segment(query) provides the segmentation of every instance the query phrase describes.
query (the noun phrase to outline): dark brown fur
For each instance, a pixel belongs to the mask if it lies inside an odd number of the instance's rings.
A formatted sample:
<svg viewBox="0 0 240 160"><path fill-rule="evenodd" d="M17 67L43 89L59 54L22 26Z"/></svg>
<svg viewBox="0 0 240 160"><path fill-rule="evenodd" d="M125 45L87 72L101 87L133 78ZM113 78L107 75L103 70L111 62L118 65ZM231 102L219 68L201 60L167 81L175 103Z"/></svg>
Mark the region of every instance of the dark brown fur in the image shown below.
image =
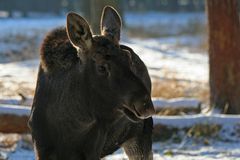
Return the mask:
<svg viewBox="0 0 240 160"><path fill-rule="evenodd" d="M152 125L152 118L147 118L152 112L152 103L150 98L151 84L147 70L144 64L138 56L128 46L118 45L114 41L105 36L98 36L92 37L91 46L88 50L77 51L72 45L66 33L65 28L59 28L49 33L44 40L41 49L41 61L39 69L38 78L29 125L31 129L34 145L36 149L36 160L99 160L100 158L112 153L122 146L131 160L148 160L152 159L151 145ZM140 118L145 116L147 119ZM80 36L85 34L81 32ZM90 46L86 45L84 49Z"/></svg>
<svg viewBox="0 0 240 160"><path fill-rule="evenodd" d="M41 46L40 52L41 60L42 60L41 64L43 69L47 70L47 68L51 70L62 69L67 69L77 62L78 60L77 56L77 52L70 42L67 36L65 28L58 28L53 31L47 35L43 42Z"/></svg>

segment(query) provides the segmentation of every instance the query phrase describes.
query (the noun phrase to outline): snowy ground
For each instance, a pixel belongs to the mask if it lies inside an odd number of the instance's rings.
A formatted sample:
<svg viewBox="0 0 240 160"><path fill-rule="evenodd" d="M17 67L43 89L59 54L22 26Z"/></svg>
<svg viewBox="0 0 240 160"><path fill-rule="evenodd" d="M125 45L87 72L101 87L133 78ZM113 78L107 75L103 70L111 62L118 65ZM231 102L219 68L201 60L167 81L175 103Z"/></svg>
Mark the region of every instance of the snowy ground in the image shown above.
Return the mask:
<svg viewBox="0 0 240 160"><path fill-rule="evenodd" d="M127 26L132 27L140 26L146 29L150 28L155 32L165 32L172 36L159 38L145 39L129 38L123 33L122 43L133 48L136 53L140 56L147 66L153 81L160 79L176 79L179 81L185 81L196 82L200 84L206 84L208 80L208 56L203 52L190 49L187 45L197 46L201 38L195 36L183 35L176 37L171 35L182 33L184 29L188 29L189 24L196 24L196 21L200 23L205 23L205 17L203 13L195 14L168 14L158 13L138 14L128 13L125 18ZM21 39L13 43L9 43L9 41L4 38L9 37L13 37L16 35L26 35L34 40L36 35L40 34L40 38L36 37L40 41L44 34L51 29L65 24L65 18L35 19L37 18L25 19L1 19L0 22L0 52L0 98L17 98L19 93L29 96L33 94L36 81L37 69L40 61L37 59L5 63L8 61L2 61L6 55L1 55L9 52L9 50L13 51L24 48L27 44ZM153 144L154 158L156 160L219 160L235 160L240 159L240 143L239 139L227 140L209 139L208 143L204 143L204 140L196 140L183 136L180 142L175 142L171 140L164 142L157 142ZM0 135L0 159L8 158L8 160L34 160L34 155L31 146L27 145L24 141L20 141L8 149L4 148L4 146L1 142L5 135ZM126 159L126 155L122 154L121 149L113 155L105 158L107 160L122 160ZM157 121L163 122L170 121L176 124L180 122L179 117L163 117ZM178 44L184 44L185 47L178 47ZM189 119L190 122L200 118ZM162 26L160 31L157 26Z"/></svg>
<svg viewBox="0 0 240 160"><path fill-rule="evenodd" d="M158 79L170 79L174 78L180 81L190 81L203 83L207 83L208 77L208 58L206 54L190 53L185 49L180 50L168 49L167 44L161 43L161 41L153 40L154 39L147 40L129 39L129 40L122 42L126 45L132 47L145 63L153 80ZM9 96L6 92L13 91L18 91L26 95L30 94L22 89L27 88L34 88L39 61L40 60L28 60L26 61L16 62L0 64L0 85L5 89L0 95L0 96Z"/></svg>
<svg viewBox="0 0 240 160"><path fill-rule="evenodd" d="M155 33L160 32L166 33L171 36L166 37L147 39L129 39L123 31L122 37L122 43L127 45L133 48L146 64L149 70L152 80L159 79L176 79L179 81L188 81L203 83L207 84L208 78L208 57L200 51L197 52L190 49L190 46L196 47L204 37L199 36L185 35L178 35L183 29L192 29L188 27L194 22L197 22L202 25L205 24L205 17L204 13L197 13L191 14L187 13L175 14L170 14L158 12L151 12L147 13L126 13L125 16L126 25L129 27L135 27L140 26L144 29L153 31L154 27L158 27ZM28 95L32 95L35 82L38 63L38 60L24 61L23 63L21 60L26 60L30 58L38 58L38 49L44 35L54 27L65 25L65 17L60 17L56 18L53 17L49 18L27 18L5 19L0 19L0 89L1 87L0 97L7 96L16 96L19 94ZM180 44L187 47L177 47ZM11 63L11 61L21 61L16 63ZM164 32L163 28L167 29ZM179 36L173 36L174 34Z"/></svg>
<svg viewBox="0 0 240 160"><path fill-rule="evenodd" d="M213 114L211 115L203 115L181 116L159 117L153 117L155 125L164 124L170 127L175 127L179 129L171 138L165 141L154 142L153 146L154 160L236 160L240 159L240 136L239 132L240 126L239 119L240 121L240 115L223 115ZM0 134L0 159L17 160L34 160L34 154L31 143L31 136L29 135L7 134L9 135ZM184 128L190 125L198 124L198 125L202 124L202 127L206 127L210 123L213 125L220 125L218 132L211 130L208 131L207 136L200 136L196 134L191 134L186 129L180 130L180 128ZM121 149L112 154L104 158L104 160L125 160L128 158ZM197 134L200 131L196 131Z"/></svg>
<svg viewBox="0 0 240 160"><path fill-rule="evenodd" d="M206 83L208 80L208 58L206 54L198 53L192 53L186 48L177 49L171 48L171 43L162 41L161 39L150 39L144 40L132 39L122 43L132 47L137 54L138 54L148 67L150 75L154 78L175 78L181 80L189 81L204 82ZM187 37L184 38L187 39Z"/></svg>
<svg viewBox="0 0 240 160"><path fill-rule="evenodd" d="M178 144L172 144L172 142L168 143L157 143L153 145L153 149L161 153L155 153L154 156L154 160L236 160L240 159L240 147L239 142L237 143L227 143L215 142L213 145L209 146L199 146L192 144L194 145L186 145L185 147L179 148L182 145ZM19 149L15 152L9 155L8 160L34 160L34 153L30 150ZM127 160L127 156L125 154L117 153L115 155L109 156L104 159L105 160Z"/></svg>
<svg viewBox="0 0 240 160"><path fill-rule="evenodd" d="M153 149L155 152L154 156L154 160L236 160L240 159L240 147L239 143L226 143L216 142L214 143L210 146L201 146L194 144L190 144L183 146L180 144L174 144L171 142L166 142L162 143L156 143L153 145ZM106 160L126 160L127 158L128 157L124 154L115 154L117 155L107 157Z"/></svg>

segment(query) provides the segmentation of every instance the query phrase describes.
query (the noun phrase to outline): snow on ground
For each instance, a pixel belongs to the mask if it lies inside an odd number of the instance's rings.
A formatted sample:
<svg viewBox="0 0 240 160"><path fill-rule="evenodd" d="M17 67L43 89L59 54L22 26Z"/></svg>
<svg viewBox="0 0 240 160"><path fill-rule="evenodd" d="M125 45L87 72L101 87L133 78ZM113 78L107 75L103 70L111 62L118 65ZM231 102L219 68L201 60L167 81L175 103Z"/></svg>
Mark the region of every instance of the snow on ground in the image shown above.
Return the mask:
<svg viewBox="0 0 240 160"><path fill-rule="evenodd" d="M208 79L208 58L206 54L189 53L187 50L180 50L168 49L168 47L161 43L153 39L147 40L128 39L130 40L123 42L124 44L129 46L133 48L136 53L140 56L147 66L152 79L172 79L172 78L185 81L190 81L203 83L207 83ZM23 84L34 89L36 81L37 70L38 68L39 60L30 60L26 61L2 64L0 64L0 81L2 86L11 90L15 90L19 87L18 84ZM0 92L0 97L3 96Z"/></svg>
<svg viewBox="0 0 240 160"><path fill-rule="evenodd" d="M0 19L0 27L1 37L12 35L23 34L31 35L32 33L36 31L40 31L45 32L50 30L48 29L52 29L56 27L57 26L61 26L65 25L65 19L62 17L57 17L59 18L53 17L55 18L12 18Z"/></svg>
<svg viewBox="0 0 240 160"><path fill-rule="evenodd" d="M164 141L154 142L153 145L154 160L235 160L240 159L240 136L239 131L240 125L239 121L240 117L239 115L222 115L215 114L211 115L173 116L154 116L154 125L161 124L170 127L180 128L179 132L175 136L178 140L178 142L171 139ZM32 147L29 143L29 137L27 142L17 136L13 139L21 139L10 149L6 150L0 144L0 157L8 157L8 160L34 160L34 155ZM213 136L198 137L190 136L183 130L180 129L196 125L197 124L220 124L221 128L217 134ZM127 156L124 153L122 149L118 149L115 153L104 158L104 160L127 160ZM0 134L0 143L4 139L3 134Z"/></svg>
<svg viewBox="0 0 240 160"><path fill-rule="evenodd" d="M233 134L235 128L236 129L240 124L239 119L240 121L240 116L238 115L233 115L213 114L209 114L211 115L203 114L199 114L195 115L177 116L153 116L153 119L154 125L161 124L159 125L163 125L174 128L182 129L193 126L199 124L211 124L218 125L222 126L222 130L224 130L225 134L224 136ZM230 138L232 137L228 137L228 140L232 139ZM230 129L230 128L234 128L232 129L234 130Z"/></svg>
<svg viewBox="0 0 240 160"><path fill-rule="evenodd" d="M170 108L174 109L179 108L180 110L181 106L183 109L184 107L187 108L198 109L200 107L201 103L198 99L192 98L181 97L177 98L167 99L157 97L153 97L152 99L155 109L166 108L172 107Z"/></svg>
<svg viewBox="0 0 240 160"><path fill-rule="evenodd" d="M0 106L0 114L11 114L19 116L28 116L30 115L30 111L29 107L16 105L2 104Z"/></svg>
<svg viewBox="0 0 240 160"><path fill-rule="evenodd" d="M193 143L185 144L173 144L172 142L168 143L157 143L153 146L153 150L161 150L160 155L163 155L162 159L165 160L236 160L240 159L240 147L239 142L237 143L218 142L216 142L218 141L214 142L210 145L197 145Z"/></svg>
<svg viewBox="0 0 240 160"><path fill-rule="evenodd" d="M206 54L196 53L191 53L187 48L183 48L179 49L171 48L171 44L165 43L160 39L146 39L142 40L136 39L131 39L125 38L122 43L131 47L137 53L147 66L150 74L153 80L158 79L175 79L185 81L190 81L203 83L207 83L208 79L208 58ZM11 90L16 90L16 88L19 88L18 84L24 84L30 88L34 88L39 61L40 60L29 60L25 61L0 64L0 81L2 86ZM0 92L0 97L3 96Z"/></svg>
<svg viewBox="0 0 240 160"><path fill-rule="evenodd" d="M186 30L190 31L191 29L191 25L195 27L205 26L206 22L206 16L204 12L192 13L183 13L185 12L180 13L176 13L156 12L138 12L140 13L133 12L129 12L125 14L124 19L126 23L127 26L130 27L141 28L149 30L149 32L156 33L163 35L167 34L171 35L175 35L180 34L186 31Z"/></svg>
<svg viewBox="0 0 240 160"><path fill-rule="evenodd" d="M132 47L136 53L140 56L147 66L150 74L153 79L168 79L174 78L179 80L200 82L205 84L208 80L208 57L201 53L196 53L192 54L189 48L174 48L173 45L180 42L187 45L195 45L199 43L199 39L195 37L190 36L168 37L149 39L133 39L125 38L123 33L122 43ZM4 51L9 50L20 50L26 47L26 43L21 41L14 43L9 43L5 38L10 36L19 35L19 34L31 37L32 35L37 33L41 37L47 32L56 27L65 25L65 17L52 17L48 18L44 17L45 18L28 18L0 19L0 54L4 54ZM130 12L125 14L124 18L125 18L127 26L132 26L134 27L143 25L146 27L162 25L174 27L174 28L166 27L171 31L179 30L180 26L188 25L193 20L197 20L201 23L205 23L205 17L204 13L172 13L174 14L157 12L141 13L132 13ZM4 88L8 88L13 90L19 88L18 84L23 84L25 89L26 87L34 88L37 70L38 60L29 61L14 63L0 64L0 85ZM0 97L7 94L0 92ZM21 53L15 53L16 55Z"/></svg>
<svg viewBox="0 0 240 160"><path fill-rule="evenodd" d="M240 147L238 143L232 144L234 143L215 143L214 146L189 146L182 148L184 149L179 149L178 147L179 143L174 145L171 143L166 146L166 144L164 143L156 143L153 148L158 151L162 148L161 153L156 154L155 152L154 156L154 160L238 160L240 156ZM28 150L24 150L20 149L13 153L9 156L8 160L34 160L34 154L32 151ZM104 158L104 160L127 160L127 156L126 155L122 153L118 153ZM166 152L171 152L171 154L169 155L165 155ZM167 148L171 148L171 150L165 149Z"/></svg>
<svg viewBox="0 0 240 160"><path fill-rule="evenodd" d="M239 143L231 143L215 142L210 146L199 145L188 143L190 144L175 144L172 142L158 142L160 143L155 143L153 146L154 156L154 160L236 160L240 159L240 147ZM119 153L112 156L108 156L105 160L126 160L127 156L124 154Z"/></svg>
<svg viewBox="0 0 240 160"><path fill-rule="evenodd" d="M142 40L136 39L131 39L123 43L133 48L136 53L137 53L147 66L150 74L154 78L175 78L181 80L201 82L206 83L208 80L208 56L205 54L195 53L191 53L187 48L177 49L171 49L168 44L163 44L165 43L155 39L147 39Z"/></svg>
<svg viewBox="0 0 240 160"><path fill-rule="evenodd" d="M6 63L0 64L0 86L1 90L0 95L0 99L7 98L12 98L19 99L18 94L20 93L27 96L32 95L36 85L37 71L39 63L39 60L27 60L29 61L14 62L10 63ZM26 91L29 90L31 91Z"/></svg>
<svg viewBox="0 0 240 160"><path fill-rule="evenodd" d="M147 27L152 26L167 26L169 32L177 33L181 26L188 26L193 21L198 21L200 25L206 23L206 17L204 12L194 13L175 13L153 12L145 12L139 13L129 12L125 12L124 15L125 24L128 26L132 27L136 27L143 26L147 28ZM31 31L51 29L57 26L60 26L65 25L66 19L65 21L65 17L50 17L46 18L46 16L43 16L43 18L37 17L39 18L12 18L0 19L0 27L1 37L11 34L20 34L18 33L30 34L33 32Z"/></svg>
<svg viewBox="0 0 240 160"><path fill-rule="evenodd" d="M236 160L240 159L240 143L238 142L227 142L211 141L211 145L197 144L190 140L187 139L181 143L175 143L171 141L154 143L153 145L154 159L155 160ZM21 148L21 144L20 146L17 146L15 152L11 152L10 154L6 154L4 155L8 157L8 160L34 160L34 154L32 150L28 149ZM107 156L102 160L127 160L127 158L126 153L125 155L121 149L117 151L116 150L115 154Z"/></svg>
<svg viewBox="0 0 240 160"><path fill-rule="evenodd" d="M12 79L29 82L34 82L36 78L36 74L35 74L39 64L39 60L29 60L27 61L15 62L4 64L0 64L0 77L3 78L12 77Z"/></svg>
<svg viewBox="0 0 240 160"><path fill-rule="evenodd" d="M147 27L149 26L158 25L166 25L173 24L170 26L177 27L178 27L182 25L188 25L188 23L192 20L197 20L201 22L201 23L205 23L206 19L206 16L204 12L197 12L193 13L183 12L178 13L174 12L173 13L167 12L126 12L124 18L126 19L124 19L127 25L128 25L136 27L143 25ZM141 23L144 22L146 23Z"/></svg>

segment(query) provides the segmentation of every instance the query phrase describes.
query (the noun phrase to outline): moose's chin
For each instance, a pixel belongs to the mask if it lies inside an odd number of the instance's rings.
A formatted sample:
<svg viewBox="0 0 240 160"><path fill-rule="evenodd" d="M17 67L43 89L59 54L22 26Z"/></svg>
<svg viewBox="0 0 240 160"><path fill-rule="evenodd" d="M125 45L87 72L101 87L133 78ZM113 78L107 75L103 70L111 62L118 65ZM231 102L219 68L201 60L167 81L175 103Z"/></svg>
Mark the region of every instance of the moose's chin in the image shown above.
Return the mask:
<svg viewBox="0 0 240 160"><path fill-rule="evenodd" d="M132 111L125 107L123 109L124 114L126 115L128 119L134 122L138 122L143 119L141 118L140 117L140 116L136 110Z"/></svg>

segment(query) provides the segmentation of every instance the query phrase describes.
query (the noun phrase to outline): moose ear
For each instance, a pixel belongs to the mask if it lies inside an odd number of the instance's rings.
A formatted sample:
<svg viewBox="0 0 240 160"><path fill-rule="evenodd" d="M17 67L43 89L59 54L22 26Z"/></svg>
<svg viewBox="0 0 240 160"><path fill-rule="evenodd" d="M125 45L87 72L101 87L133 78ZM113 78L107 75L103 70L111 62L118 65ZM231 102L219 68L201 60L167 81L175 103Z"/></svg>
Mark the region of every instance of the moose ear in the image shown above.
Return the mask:
<svg viewBox="0 0 240 160"><path fill-rule="evenodd" d="M71 42L75 47L79 49L79 48L84 51L84 50L88 50L92 45L92 34L89 25L85 19L76 13L72 12L69 12L67 16L67 25L66 29L68 37Z"/></svg>
<svg viewBox="0 0 240 160"><path fill-rule="evenodd" d="M107 6L103 9L100 25L102 27L100 28L101 32L101 35L103 35L114 41L114 43L118 45L119 43L120 37L121 23L121 19L119 15L116 10L113 7Z"/></svg>

